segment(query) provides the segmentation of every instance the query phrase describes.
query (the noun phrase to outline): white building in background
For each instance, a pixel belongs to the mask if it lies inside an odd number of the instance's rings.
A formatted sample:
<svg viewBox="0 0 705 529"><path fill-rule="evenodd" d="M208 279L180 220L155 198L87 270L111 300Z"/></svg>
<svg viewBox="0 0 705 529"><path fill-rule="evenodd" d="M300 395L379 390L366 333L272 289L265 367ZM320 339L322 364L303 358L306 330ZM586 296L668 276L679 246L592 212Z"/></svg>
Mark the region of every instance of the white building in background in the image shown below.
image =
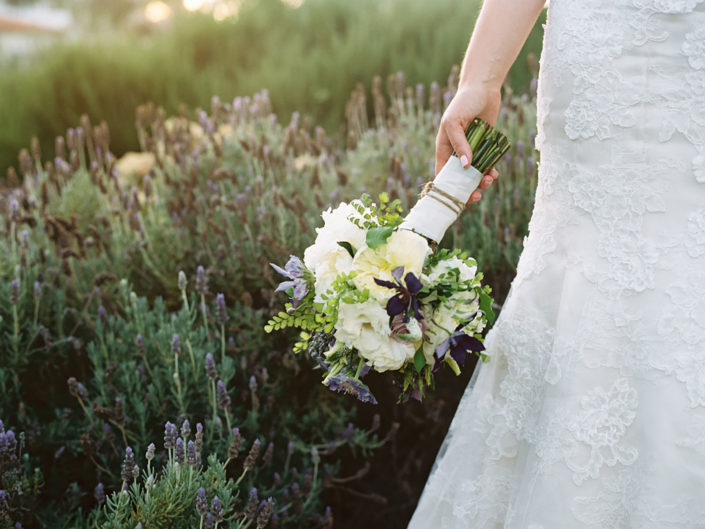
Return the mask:
<svg viewBox="0 0 705 529"><path fill-rule="evenodd" d="M24 6L10 6L0 0L0 60L21 56L30 52L38 46L49 45L55 40L67 34L76 25L69 10L52 8L40 3Z"/></svg>

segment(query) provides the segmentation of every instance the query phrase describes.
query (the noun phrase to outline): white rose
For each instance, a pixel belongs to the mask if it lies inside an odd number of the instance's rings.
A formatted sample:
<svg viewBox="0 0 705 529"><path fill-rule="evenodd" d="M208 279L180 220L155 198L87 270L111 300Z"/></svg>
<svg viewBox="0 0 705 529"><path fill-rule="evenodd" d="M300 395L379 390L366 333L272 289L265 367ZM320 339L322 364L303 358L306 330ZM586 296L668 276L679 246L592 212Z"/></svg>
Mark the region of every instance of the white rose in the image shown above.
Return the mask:
<svg viewBox="0 0 705 529"><path fill-rule="evenodd" d="M373 280L376 278L393 282L392 270L400 266L404 266L404 276L408 273L413 273L420 279L424 262L430 250L428 243L424 237L407 230L399 230L392 233L386 243L374 249L365 246L359 249L353 261L352 269L357 273L352 282L360 289L366 289L370 290L370 295L381 302L385 301L395 294L394 290L379 285Z"/></svg>
<svg viewBox="0 0 705 529"><path fill-rule="evenodd" d="M413 359L415 351L413 344L400 343L390 338L389 317L384 309L376 300L370 299L366 302L353 304L341 303L339 307L335 336L337 340L357 349L361 356L378 371L397 370L401 368L407 360Z"/></svg>
<svg viewBox="0 0 705 529"><path fill-rule="evenodd" d="M315 291L317 300L321 300L320 296L330 288L338 275L344 273L349 273L352 269L353 258L350 255L344 248L338 246L335 248L330 248L330 251L326 253L321 253L320 259L313 270L315 281ZM305 252L304 259L307 257Z"/></svg>
<svg viewBox="0 0 705 529"><path fill-rule="evenodd" d="M347 250L341 247L338 242L349 242L356 250L365 244L366 232L351 221L348 217L362 219L361 215L352 204L360 201L355 201L351 204L342 203L334 210L328 209L321 214L324 221L323 227L316 229L317 235L315 242L304 251L304 263L308 269L312 271L316 280L315 285L315 290L318 297L330 287L338 274L350 272L352 265L352 258Z"/></svg>
<svg viewBox="0 0 705 529"><path fill-rule="evenodd" d="M458 326L479 310L479 300L476 299L470 302L463 298L466 294L476 298L475 292L460 292L452 297L438 307L430 318L427 318L428 328L426 335L430 341L424 341L423 348L428 365L434 363L433 353L437 347L453 333ZM476 324L470 324L462 329L469 333L481 332L485 325L479 322Z"/></svg>

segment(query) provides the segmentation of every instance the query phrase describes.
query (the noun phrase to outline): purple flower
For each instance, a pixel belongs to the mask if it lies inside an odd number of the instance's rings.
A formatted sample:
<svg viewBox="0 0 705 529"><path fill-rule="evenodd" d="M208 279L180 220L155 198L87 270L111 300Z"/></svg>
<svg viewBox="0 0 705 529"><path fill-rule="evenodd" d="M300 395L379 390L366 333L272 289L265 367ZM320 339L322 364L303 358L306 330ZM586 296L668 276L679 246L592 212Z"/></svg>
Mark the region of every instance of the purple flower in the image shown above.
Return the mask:
<svg viewBox="0 0 705 529"><path fill-rule="evenodd" d="M138 469L134 458L134 454L130 446L128 446L125 451L125 455L122 468L121 477L124 482L129 482L138 475Z"/></svg>
<svg viewBox="0 0 705 529"><path fill-rule="evenodd" d="M173 353L178 356L182 353L182 349L179 335L176 333L174 333L172 339L171 344L171 348Z"/></svg>
<svg viewBox="0 0 705 529"><path fill-rule="evenodd" d="M408 313L411 309L415 317L419 321L423 319L423 315L420 310L415 296L423 287L419 279L412 273L407 273L404 279L405 287L401 281L404 271L404 266L399 266L392 270L392 275L395 282L388 281L376 278L374 280L378 285L399 291L398 293L390 298L387 304L386 308L388 315L393 317L398 315Z"/></svg>
<svg viewBox="0 0 705 529"><path fill-rule="evenodd" d="M197 457L196 453L195 444L193 440L189 440L187 444L187 464L190 466L195 466L197 463Z"/></svg>
<svg viewBox="0 0 705 529"><path fill-rule="evenodd" d="M222 522L224 518L223 507L222 509L222 504L218 496L214 496L211 503L211 511L213 515L218 523Z"/></svg>
<svg viewBox="0 0 705 529"><path fill-rule="evenodd" d="M256 521L256 529L262 529L267 526L271 518L273 513L274 503L272 497L268 497L266 501L262 502L264 503L259 511L259 514Z"/></svg>
<svg viewBox="0 0 705 529"><path fill-rule="evenodd" d="M363 402L368 402L374 404L378 404L378 402L366 385L359 380L347 376L341 373L326 379L324 383L330 390L351 395Z"/></svg>
<svg viewBox="0 0 705 529"><path fill-rule="evenodd" d="M169 449L174 447L176 442L177 434L177 429L175 425L168 421L165 425L164 440L164 448L168 450Z"/></svg>
<svg viewBox="0 0 705 529"><path fill-rule="evenodd" d="M225 383L219 379L216 386L217 398L218 406L227 412L229 412L231 407L231 399L227 392L227 389Z"/></svg>
<svg viewBox="0 0 705 529"><path fill-rule="evenodd" d="M11 293L10 298L12 306L13 305L17 305L19 296L19 288L20 284L18 279L13 279L11 282Z"/></svg>
<svg viewBox="0 0 705 529"><path fill-rule="evenodd" d="M175 448L175 461L181 465L185 464L185 448L183 439L179 436L176 441Z"/></svg>
<svg viewBox="0 0 705 529"><path fill-rule="evenodd" d="M102 505L105 501L106 497L105 494L104 485L100 482L99 482L94 489L94 497L99 505Z"/></svg>
<svg viewBox="0 0 705 529"><path fill-rule="evenodd" d="M155 443L150 443L147 448L146 454L145 456L148 461L154 460L153 459L155 454L155 450L156 448L154 444Z"/></svg>
<svg viewBox="0 0 705 529"><path fill-rule="evenodd" d="M219 292L216 297L216 312L217 320L221 325L225 325L229 318L227 311L224 294Z"/></svg>
<svg viewBox="0 0 705 529"><path fill-rule="evenodd" d="M292 254L284 269L270 262L273 269L288 280L280 283L275 292L286 291L292 288L292 293L291 297L293 306L297 307L303 299L310 291L309 280L310 275L301 259Z"/></svg>
<svg viewBox="0 0 705 529"><path fill-rule="evenodd" d="M196 452L199 453L202 451L203 445L203 424L199 422L196 424L195 443Z"/></svg>
<svg viewBox="0 0 705 529"><path fill-rule="evenodd" d="M242 440L241 435L238 428L236 427L232 429L233 437L229 446L228 451L228 458L232 459L236 459L239 453L241 446Z"/></svg>
<svg viewBox="0 0 705 529"><path fill-rule="evenodd" d="M215 365L214 358L211 352L206 354L205 361L205 368L207 376L214 381L217 377L217 371Z"/></svg>
<svg viewBox="0 0 705 529"><path fill-rule="evenodd" d="M254 469L255 463L259 453L261 442L259 439L255 439L250 449L250 450L243 463L243 468L251 472Z"/></svg>
<svg viewBox="0 0 705 529"><path fill-rule="evenodd" d="M5 434L5 446L8 453L13 457L17 446L17 441L13 430L8 430Z"/></svg>
<svg viewBox="0 0 705 529"><path fill-rule="evenodd" d="M248 519L253 520L255 517L257 509L257 504L259 503L258 492L254 486L250 491L249 499L243 513Z"/></svg>
<svg viewBox="0 0 705 529"><path fill-rule="evenodd" d="M206 492L204 488L200 487L197 492L196 505L196 511L200 516L204 516L208 511L208 506L206 496Z"/></svg>
<svg viewBox="0 0 705 529"><path fill-rule="evenodd" d="M205 295L208 289L206 276L204 267L200 265L197 268L196 286L196 290L200 295Z"/></svg>
<svg viewBox="0 0 705 529"><path fill-rule="evenodd" d="M452 335L438 345L433 354L435 361L432 371L433 374L439 369L446 354L450 352L451 357L461 366L464 365L468 353L481 351L485 349L484 344L478 339L465 333L462 329L471 319L457 326Z"/></svg>

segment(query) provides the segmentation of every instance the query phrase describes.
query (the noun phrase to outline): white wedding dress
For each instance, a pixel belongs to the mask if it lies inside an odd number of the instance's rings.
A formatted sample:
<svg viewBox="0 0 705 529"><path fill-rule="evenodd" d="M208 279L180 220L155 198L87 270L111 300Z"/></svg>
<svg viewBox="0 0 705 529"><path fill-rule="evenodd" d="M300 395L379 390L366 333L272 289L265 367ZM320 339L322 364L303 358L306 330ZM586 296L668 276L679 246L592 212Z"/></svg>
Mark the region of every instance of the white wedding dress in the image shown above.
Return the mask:
<svg viewBox="0 0 705 529"><path fill-rule="evenodd" d="M485 340L490 361L475 368L407 529L705 529L705 0L550 0L540 65L536 146L541 152L535 205L516 276L500 316Z"/></svg>

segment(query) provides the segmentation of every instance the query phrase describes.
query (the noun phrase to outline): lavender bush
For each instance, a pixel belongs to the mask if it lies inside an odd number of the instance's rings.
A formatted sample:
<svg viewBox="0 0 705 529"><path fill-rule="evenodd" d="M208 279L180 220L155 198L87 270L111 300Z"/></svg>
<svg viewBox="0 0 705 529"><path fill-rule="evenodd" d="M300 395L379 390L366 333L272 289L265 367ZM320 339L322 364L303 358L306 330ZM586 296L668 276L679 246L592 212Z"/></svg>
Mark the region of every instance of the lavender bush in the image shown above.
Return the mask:
<svg viewBox="0 0 705 529"><path fill-rule="evenodd" d="M369 382L382 404L374 412L322 388L307 359L287 351L288 336L278 341L260 331L271 312L277 279L267 263L284 261L310 244L321 209L361 194L385 191L408 207L433 171L433 140L440 116L456 86L456 70L443 85L407 87L401 74L373 82L371 94L359 86L346 106L346 134L332 137L296 113L284 125L273 115L267 92L225 103L214 98L210 110L182 111L173 117L149 103L137 110L137 130L142 152L117 160L111 153L108 125L94 125L87 117L55 142L55 151L48 161L35 142L19 154L19 171L9 170L6 189L0 190L0 349L7 352L0 364L0 416L25 434L26 447L18 473L31 487L38 506L6 520L29 527L76 526L133 527L202 525L310 527L377 525L404 527L467 378L439 380L439 390L423 405L396 406L383 387ZM498 165L500 179L449 234L444 244L467 248L479 260L500 304L509 285L529 218L536 173L533 150L534 94L518 97L507 88L498 126L512 137L514 148ZM222 511L212 505L217 495Z"/></svg>

